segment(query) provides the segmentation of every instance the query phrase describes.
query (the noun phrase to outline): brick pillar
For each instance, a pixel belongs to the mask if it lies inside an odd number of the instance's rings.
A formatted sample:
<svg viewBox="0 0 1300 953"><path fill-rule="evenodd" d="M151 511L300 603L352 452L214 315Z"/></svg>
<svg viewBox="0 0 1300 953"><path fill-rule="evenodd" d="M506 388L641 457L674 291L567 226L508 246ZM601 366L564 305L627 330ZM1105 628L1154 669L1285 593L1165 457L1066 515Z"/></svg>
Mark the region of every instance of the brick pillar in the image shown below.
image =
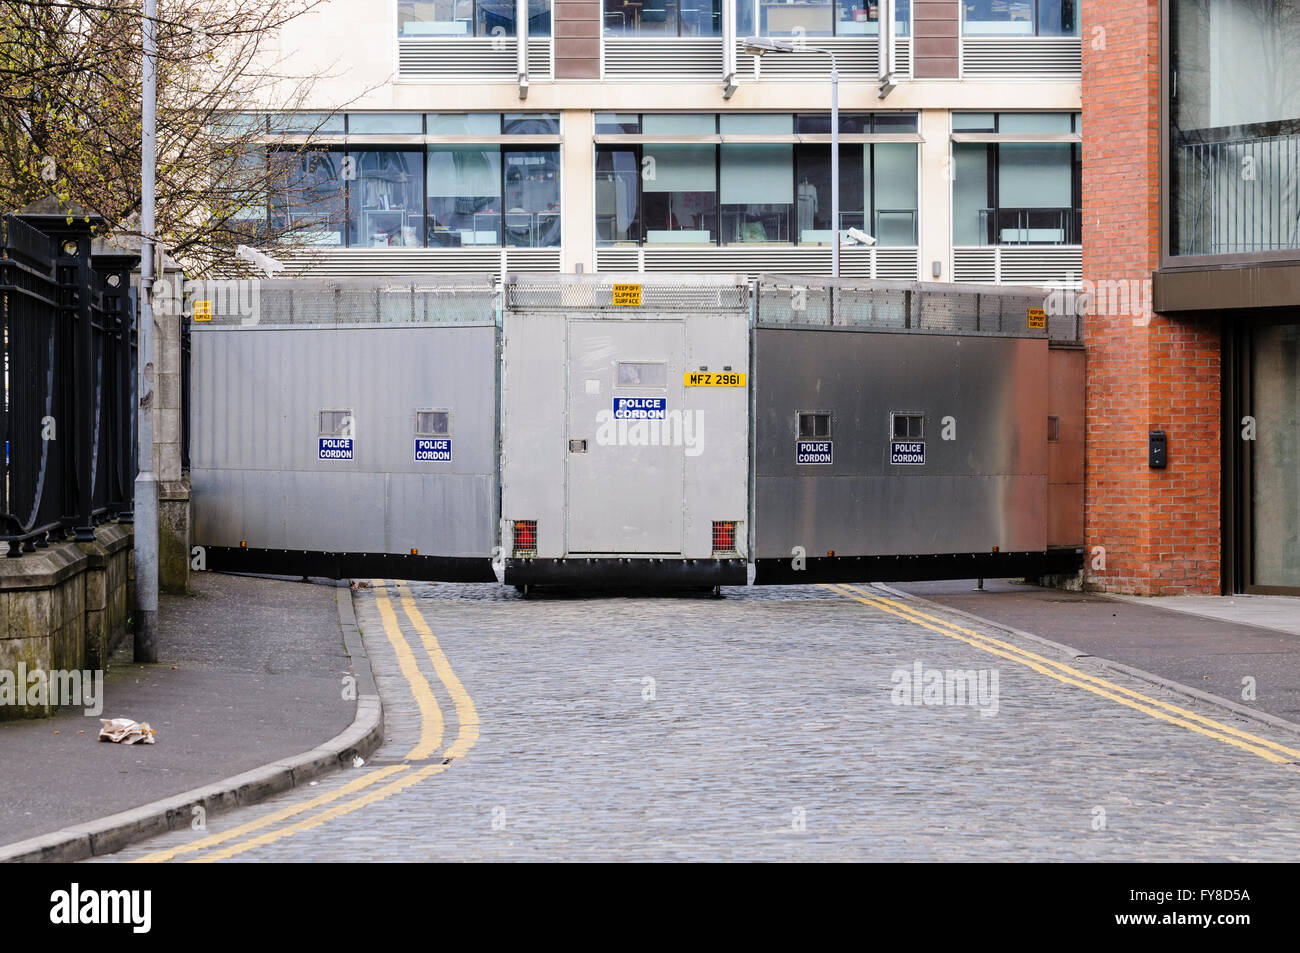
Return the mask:
<svg viewBox="0 0 1300 953"><path fill-rule="evenodd" d="M1094 292L1087 316L1085 577L1090 587L1139 594L1218 593L1220 584L1220 348L1218 319L1178 320L1150 313L1151 274L1159 265L1159 6L1147 0L1117 0L1083 6L1083 154L1082 177L1084 290ZM1147 432L1158 428L1169 433L1169 468L1154 471L1147 465ZM1104 549L1104 566L1095 547Z"/></svg>

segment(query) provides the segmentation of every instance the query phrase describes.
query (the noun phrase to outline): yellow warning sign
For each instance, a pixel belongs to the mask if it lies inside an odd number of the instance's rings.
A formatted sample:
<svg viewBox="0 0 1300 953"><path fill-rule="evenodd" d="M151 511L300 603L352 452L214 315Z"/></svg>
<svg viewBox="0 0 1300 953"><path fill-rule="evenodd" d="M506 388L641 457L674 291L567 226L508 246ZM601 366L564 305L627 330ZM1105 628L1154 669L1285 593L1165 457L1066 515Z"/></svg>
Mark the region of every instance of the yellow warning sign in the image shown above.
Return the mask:
<svg viewBox="0 0 1300 953"><path fill-rule="evenodd" d="M212 302L209 300L196 300L193 304L193 320L197 322L210 322L212 319Z"/></svg>
<svg viewBox="0 0 1300 953"><path fill-rule="evenodd" d="M1034 308L1028 309L1028 329L1047 329L1045 309Z"/></svg>
<svg viewBox="0 0 1300 953"><path fill-rule="evenodd" d="M613 306L642 306L642 286L638 284L614 284L612 302Z"/></svg>

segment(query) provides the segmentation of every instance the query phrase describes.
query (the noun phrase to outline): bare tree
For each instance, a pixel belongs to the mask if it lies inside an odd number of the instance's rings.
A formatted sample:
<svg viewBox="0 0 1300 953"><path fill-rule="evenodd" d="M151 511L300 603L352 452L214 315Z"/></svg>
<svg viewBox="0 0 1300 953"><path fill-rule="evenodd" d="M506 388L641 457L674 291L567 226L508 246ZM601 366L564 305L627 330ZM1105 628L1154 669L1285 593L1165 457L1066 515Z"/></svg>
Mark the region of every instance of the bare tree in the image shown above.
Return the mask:
<svg viewBox="0 0 1300 953"><path fill-rule="evenodd" d="M161 4L158 19L157 240L195 276L231 270L236 244L270 247L292 237L303 225L290 214L267 214L267 195L276 195L281 209L301 201L320 206L320 170L313 140L330 113L302 114L303 106L318 76L291 75L274 50L276 33L284 24L311 11L324 0L173 0ZM0 0L0 207L12 210L49 195L103 217L109 232L138 235L142 48L140 0ZM300 134L275 140L268 132L266 117L246 114L250 104L268 101L307 121Z"/></svg>

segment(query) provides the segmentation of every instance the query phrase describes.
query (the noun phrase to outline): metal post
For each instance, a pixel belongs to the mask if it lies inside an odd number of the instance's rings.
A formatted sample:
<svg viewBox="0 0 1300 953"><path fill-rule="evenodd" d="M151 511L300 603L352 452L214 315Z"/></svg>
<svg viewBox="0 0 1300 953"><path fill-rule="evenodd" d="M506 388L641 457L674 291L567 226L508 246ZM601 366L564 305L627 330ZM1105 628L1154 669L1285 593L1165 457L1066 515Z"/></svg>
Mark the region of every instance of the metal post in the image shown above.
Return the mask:
<svg viewBox="0 0 1300 953"><path fill-rule="evenodd" d="M839 120L838 97L838 72L835 55L827 51L831 59L831 192L833 240L832 245L832 277L838 279L840 275L840 216L839 193L840 186L839 171ZM834 324L834 292L832 289L832 305L831 320Z"/></svg>
<svg viewBox="0 0 1300 953"><path fill-rule="evenodd" d="M139 662L157 662L158 558L159 541L157 477L154 471L153 424L158 402L153 383L155 376L155 333L152 303L152 289L154 277L156 95L156 0L144 0L142 30L143 45L141 247L140 318L138 337L138 464L140 468L135 480L134 531L134 550L137 602L134 615L134 661Z"/></svg>
<svg viewBox="0 0 1300 953"><path fill-rule="evenodd" d="M527 99L529 84L529 74L527 57L528 35L529 22L528 17L529 0L516 0L516 43L518 91L520 100Z"/></svg>
<svg viewBox="0 0 1300 953"><path fill-rule="evenodd" d="M92 542L96 539L93 518L95 434L97 428L95 395L98 384L95 368L90 273L90 238L80 235L75 241L77 260L77 296L74 389L77 419L75 436L76 480L78 491L77 524L74 528L76 541Z"/></svg>

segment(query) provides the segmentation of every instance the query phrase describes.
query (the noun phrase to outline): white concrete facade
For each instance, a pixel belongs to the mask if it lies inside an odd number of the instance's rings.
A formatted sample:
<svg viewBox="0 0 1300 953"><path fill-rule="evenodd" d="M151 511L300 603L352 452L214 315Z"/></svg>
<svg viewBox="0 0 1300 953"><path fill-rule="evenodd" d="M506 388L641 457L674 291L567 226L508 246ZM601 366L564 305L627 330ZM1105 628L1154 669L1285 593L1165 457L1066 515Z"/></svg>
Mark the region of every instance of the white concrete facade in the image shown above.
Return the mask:
<svg viewBox="0 0 1300 953"><path fill-rule="evenodd" d="M514 77L483 77L470 68L455 77L403 74L399 50L397 0L332 0L283 27L275 47L282 73L316 76L305 108L354 112L547 112L560 114L561 241L559 254L528 259L507 248L500 267L589 272L603 269L599 252L619 250L623 255L604 255L607 262L668 271L668 248L598 245L595 221L595 117L597 113L828 113L829 75L824 66L794 78L755 79L752 56L738 55L738 87L725 98L722 74L712 81L674 73L668 57L650 78L553 79L554 54L542 59L546 71L529 73L526 99ZM879 98L876 77L841 69L840 111L910 113L917 117L918 160L917 243L911 259L895 257L888 273L882 263L879 276L902 277L914 258L916 279L1054 283L1078 274L1081 255L1077 245L1013 245L972 250L955 263L953 233L954 173L952 123L953 112L1030 112L1077 113L1081 108L1081 80L1067 70L989 77L983 66L979 78L911 79L909 56L887 97ZM419 262L443 254L446 249L420 247L383 257L387 248L335 254L339 273L370 273L423 269ZM767 270L762 252L777 244L762 242L760 248L721 244L704 249L709 269L746 271ZM859 275L877 272L862 256L887 254L853 248L844 254ZM829 258L801 245L809 272L828 273ZM283 108L273 92L263 101L249 103L250 111ZM507 36L498 42L513 61L516 39ZM878 38L869 34L852 40L874 50ZM771 259L789 269L804 258ZM466 37L435 41L445 44L481 39ZM531 44L556 44L547 37L532 39ZM385 140L370 135L364 142L378 145ZM1053 140L1079 142L1078 134ZM426 134L420 143L440 141ZM1012 141L1005 135L988 141Z"/></svg>

